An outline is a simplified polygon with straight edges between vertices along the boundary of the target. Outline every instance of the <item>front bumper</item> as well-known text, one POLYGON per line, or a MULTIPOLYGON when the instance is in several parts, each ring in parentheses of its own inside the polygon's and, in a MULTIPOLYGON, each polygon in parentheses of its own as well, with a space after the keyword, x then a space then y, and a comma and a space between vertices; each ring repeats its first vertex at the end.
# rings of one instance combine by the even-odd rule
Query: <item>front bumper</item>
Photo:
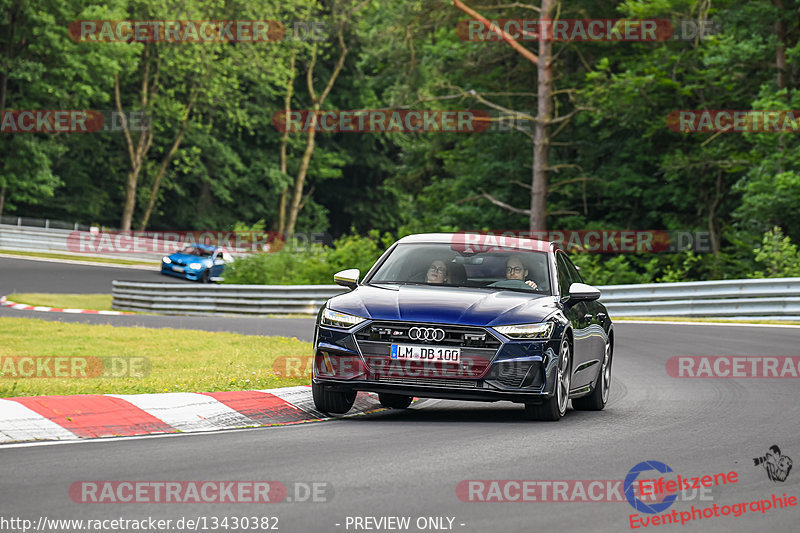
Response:
MULTIPOLYGON (((509 401, 523 403, 537 403, 552 397, 555 391, 558 341, 552 339, 534 340, 510 340, 490 328, 479 328, 498 341, 497 346, 482 353, 468 346, 462 347, 462 360, 467 353, 470 365, 463 365, 466 370, 457 368, 455 364, 448 367, 420 363, 412 368, 405 362, 399 365, 390 359, 391 338, 381 343, 365 339, 364 331, 373 326, 371 321, 347 330, 318 326, 315 338, 314 383, 328 386, 335 390, 401 394, 410 396, 447 399, 485 401, 509 401)), ((398 332, 415 325, 411 323, 395 323, 398 332)), ((436 326, 467 329, 463 326, 422 324, 426 327, 436 326)))
POLYGON ((162 274, 180 278, 185 279, 196 281, 200 279, 205 268, 203 268, 196 270, 190 269, 188 266, 184 268, 184 272, 178 272, 174 271, 170 265, 166 265, 162 263, 161 272, 162 274))

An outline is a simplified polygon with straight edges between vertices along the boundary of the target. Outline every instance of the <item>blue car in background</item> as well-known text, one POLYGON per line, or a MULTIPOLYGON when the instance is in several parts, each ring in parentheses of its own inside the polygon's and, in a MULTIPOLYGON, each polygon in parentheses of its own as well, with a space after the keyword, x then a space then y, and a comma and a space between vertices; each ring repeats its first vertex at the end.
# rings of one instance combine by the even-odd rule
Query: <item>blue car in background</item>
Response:
POLYGON ((222 274, 226 264, 233 260, 229 254, 216 246, 200 244, 192 244, 177 252, 162 258, 161 273, 163 274, 206 283, 223 280, 222 274))

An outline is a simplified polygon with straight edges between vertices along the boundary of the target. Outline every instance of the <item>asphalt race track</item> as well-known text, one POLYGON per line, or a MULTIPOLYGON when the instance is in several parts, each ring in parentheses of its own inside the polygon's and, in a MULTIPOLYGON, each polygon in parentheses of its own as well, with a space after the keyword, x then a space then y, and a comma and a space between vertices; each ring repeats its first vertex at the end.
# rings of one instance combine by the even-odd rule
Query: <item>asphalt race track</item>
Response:
MULTIPOLYGON (((784 482, 769 481, 764 468, 752 462, 775 444, 796 463, 800 458, 800 412, 798 379, 675 379, 664 370, 668 358, 678 355, 800 355, 799 328, 652 324, 617 324, 611 399, 604 412, 570 412, 558 423, 527 422, 519 405, 425 400, 404 411, 390 411, 322 423, 166 437, 126 438, 73 443, 0 447, 0 516, 32 519, 137 519, 203 519, 210 528, 214 517, 278 517, 278 531, 303 533, 359 531, 394 531, 389 528, 354 528, 354 517, 410 517, 410 531, 448 531, 415 526, 419 517, 452 517, 452 530, 467 533, 504 533, 542 531, 629 531, 633 508, 626 502, 461 502, 455 489, 462 480, 621 480, 641 461, 661 461, 686 478, 736 471, 738 482, 713 488, 707 499, 675 502, 668 512, 770 499, 772 494, 800 497, 800 472, 797 465, 784 482), (73 502, 68 492, 72 483, 83 480, 150 481, 280 481, 292 491, 293 483, 325 483, 329 501, 263 504, 133 503, 86 504, 73 502)), ((685 524, 650 526, 647 531, 797 531, 800 506, 762 512, 748 510, 744 515, 707 518, 685 524)), ((311 321, 303 321, 297 328, 311 328, 311 321)))
MULTIPOLYGON (((181 517, 278 516, 280 532, 354 531, 345 527, 347 516, 379 516, 455 517, 453 530, 466 532, 571 531, 627 531, 633 508, 626 502, 492 503, 459 501, 455 488, 461 480, 621 480, 637 462, 659 460, 686 477, 737 471, 738 483, 712 489, 713 501, 678 501, 675 510, 769 499, 773 493, 800 496, 800 472, 792 472, 784 483, 769 481, 763 468, 752 464, 774 444, 795 461, 800 455, 798 384, 797 379, 674 379, 665 374, 665 362, 671 355, 744 354, 780 355, 797 354, 797 329, 619 324, 610 403, 604 412, 570 412, 557 424, 524 421, 521 408, 512 404, 479 404, 428 400, 404 412, 389 411, 338 421, 239 431, 0 449, 3 473, 0 477, 0 515, 30 518, 138 518, 155 517, 174 520, 181 517), (67 495, 71 483, 82 480, 227 480, 249 480, 326 483, 333 498, 324 503, 228 504, 77 504, 67 495)), ((797 531, 798 507, 702 520, 703 524, 687 524, 688 531, 797 531)))
POLYGON ((145 282, 159 282, 192 283, 186 280, 161 274, 157 265, 153 266, 152 271, 117 267, 94 266, 90 263, 78 264, 10 258, 0 256, 0 295, 7 295, 14 292, 21 293, 37 292, 42 293, 78 293, 82 294, 111 293, 112 280, 125 280, 145 282))
MULTIPOLYGON (((159 274, 157 269, 150 271, 124 268, 69 264, 5 258, 0 257, 0 297, 16 292, 71 293, 110 293, 113 280, 127 280, 159 282, 195 283, 159 274)), ((207 331, 225 331, 251 335, 286 336, 311 342, 313 335, 313 319, 294 318, 266 320, 262 318, 209 316, 205 317, 138 315, 114 316, 69 314, 18 310, 0 307, 0 317, 23 317, 72 323, 103 324, 160 328, 199 329, 207 331)))

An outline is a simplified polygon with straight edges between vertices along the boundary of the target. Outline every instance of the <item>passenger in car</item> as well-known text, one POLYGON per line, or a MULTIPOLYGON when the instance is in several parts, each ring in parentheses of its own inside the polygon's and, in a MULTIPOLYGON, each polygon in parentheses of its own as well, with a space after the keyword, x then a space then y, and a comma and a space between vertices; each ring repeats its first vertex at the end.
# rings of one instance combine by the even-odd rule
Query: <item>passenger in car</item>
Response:
POLYGON ((447 268, 445 262, 437 259, 432 262, 427 272, 426 279, 426 283, 442 284, 447 282, 447 268))

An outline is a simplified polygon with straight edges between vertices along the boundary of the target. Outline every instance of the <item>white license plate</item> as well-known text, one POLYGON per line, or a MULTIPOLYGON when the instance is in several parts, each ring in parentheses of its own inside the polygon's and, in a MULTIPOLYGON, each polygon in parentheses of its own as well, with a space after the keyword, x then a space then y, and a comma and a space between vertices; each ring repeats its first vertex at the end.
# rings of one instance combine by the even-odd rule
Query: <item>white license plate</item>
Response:
POLYGON ((176 272, 184 272, 184 267, 182 266, 172 266, 172 270, 176 272))
POLYGON ((458 363, 460 362, 460 348, 431 346, 392 344, 390 358, 397 360, 428 361, 458 363))

